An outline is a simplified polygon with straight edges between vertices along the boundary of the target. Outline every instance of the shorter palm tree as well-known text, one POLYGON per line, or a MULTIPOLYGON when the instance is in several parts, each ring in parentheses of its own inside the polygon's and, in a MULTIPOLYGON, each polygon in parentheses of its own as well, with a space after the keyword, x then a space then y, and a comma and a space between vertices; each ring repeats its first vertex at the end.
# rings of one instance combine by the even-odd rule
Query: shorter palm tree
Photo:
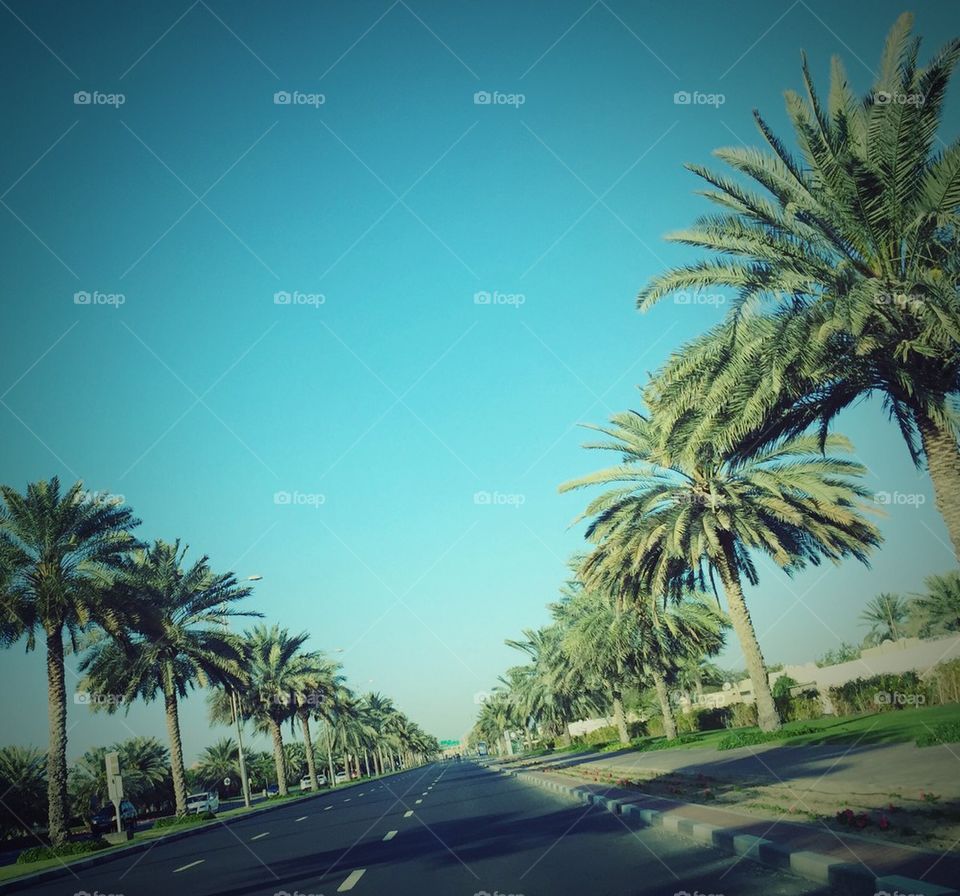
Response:
POLYGON ((910 614, 910 603, 902 596, 890 593, 882 593, 868 602, 859 617, 863 625, 869 626, 870 630, 865 638, 865 644, 876 645, 885 640, 895 641, 903 637, 910 614))
POLYGON ((234 781, 239 788, 239 750, 237 742, 231 737, 226 737, 218 740, 204 749, 195 768, 196 777, 205 787, 224 786, 222 782, 229 778, 231 782, 229 789, 234 790, 234 781))
POLYGON ((34 828, 46 824, 46 756, 44 752, 34 747, 7 746, 0 748, 0 825, 0 837, 14 836, 18 834, 30 834, 34 828))
POLYGON ((912 605, 912 609, 919 623, 921 637, 927 637, 960 631, 960 571, 953 570, 944 574, 928 576, 924 581, 926 592, 915 596, 912 605))

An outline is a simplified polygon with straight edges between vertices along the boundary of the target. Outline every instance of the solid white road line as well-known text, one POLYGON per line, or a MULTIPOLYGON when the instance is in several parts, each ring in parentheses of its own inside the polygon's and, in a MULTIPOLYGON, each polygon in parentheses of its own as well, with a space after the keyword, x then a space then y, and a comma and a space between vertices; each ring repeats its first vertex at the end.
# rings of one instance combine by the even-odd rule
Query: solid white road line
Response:
POLYGON ((296 819, 296 822, 301 822, 307 819, 309 817, 307 816, 303 816, 301 817, 296 819))
POLYGON ((260 839, 269 835, 269 832, 264 832, 262 833, 257 835, 251 838, 250 837, 251 841, 254 841, 260 839))
POLYGON ((405 812, 403 817, 407 818, 413 815, 413 810, 409 810, 405 812))
POLYGON ((363 875, 366 869, 359 869, 353 871, 343 882, 338 888, 336 892, 345 892, 352 889, 363 875))
POLYGON ((384 842, 388 841, 392 839, 397 835, 398 831, 396 830, 392 830, 387 833, 383 838, 384 842))
POLYGON ((183 866, 179 868, 175 869, 173 873, 178 873, 184 871, 202 863, 206 860, 200 859, 183 866))

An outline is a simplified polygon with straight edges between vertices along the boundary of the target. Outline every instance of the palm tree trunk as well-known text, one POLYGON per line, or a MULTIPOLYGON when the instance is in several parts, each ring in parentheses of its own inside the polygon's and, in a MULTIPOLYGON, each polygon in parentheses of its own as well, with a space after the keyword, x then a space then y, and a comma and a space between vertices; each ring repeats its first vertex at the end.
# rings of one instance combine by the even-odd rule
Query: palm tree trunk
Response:
POLYGON ((675 739, 677 735, 676 723, 672 707, 670 703, 669 694, 666 681, 662 673, 658 671, 654 671, 651 676, 653 680, 656 693, 660 704, 662 716, 665 737, 669 740, 675 739))
POLYGON ((728 533, 721 533, 721 551, 712 558, 719 572, 726 596, 732 625, 744 654, 757 706, 759 727, 766 732, 777 730, 782 726, 770 687, 768 674, 762 653, 743 594, 740 579, 735 564, 733 542, 728 533))
POLYGON ((279 795, 283 796, 287 795, 286 770, 285 756, 283 750, 283 744, 281 726, 275 719, 271 718, 269 723, 272 739, 276 774, 278 781, 278 787, 279 795))
POLYGON ((175 810, 177 817, 186 815, 187 794, 186 779, 176 690, 172 680, 173 671, 168 665, 163 685, 166 723, 170 749, 171 771, 175 802, 175 810))
POLYGON ((364 761, 365 775, 370 778, 370 771, 369 752, 365 747, 364 752, 364 761))
POLYGON ((379 760, 379 770, 378 774, 382 776, 385 772, 384 759, 383 753, 382 746, 378 744, 375 756, 375 760, 379 760))
POLYGON ((625 744, 629 743, 629 733, 622 700, 622 690, 618 687, 614 687, 612 691, 613 713, 618 732, 620 743, 625 744))
POLYGON ((960 450, 956 439, 951 431, 925 415, 917 414, 917 423, 934 492, 936 505, 944 520, 956 558, 960 560, 960 450))
POLYGON ((66 716, 66 693, 64 671, 64 652, 62 628, 58 626, 53 632, 47 632, 47 653, 49 743, 47 766, 48 822, 49 837, 54 847, 66 843, 69 825, 69 813, 67 795, 67 770, 66 757, 67 739, 66 716))
POLYGON ((307 768, 312 790, 318 790, 318 785, 316 763, 309 725, 308 713, 302 712, 300 716, 306 755, 307 768))

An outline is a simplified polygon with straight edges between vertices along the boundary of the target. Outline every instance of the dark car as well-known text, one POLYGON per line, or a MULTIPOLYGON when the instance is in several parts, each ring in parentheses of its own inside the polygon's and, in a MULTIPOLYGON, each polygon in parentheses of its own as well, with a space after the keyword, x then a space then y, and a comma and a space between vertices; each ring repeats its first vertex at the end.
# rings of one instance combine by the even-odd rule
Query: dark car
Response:
MULTIPOLYGON (((106 833, 117 830, 116 815, 115 807, 111 804, 106 804, 97 811, 91 818, 91 827, 94 833, 106 833)), ((138 811, 129 800, 122 800, 120 804, 120 813, 123 829, 134 827, 138 816, 138 811)))

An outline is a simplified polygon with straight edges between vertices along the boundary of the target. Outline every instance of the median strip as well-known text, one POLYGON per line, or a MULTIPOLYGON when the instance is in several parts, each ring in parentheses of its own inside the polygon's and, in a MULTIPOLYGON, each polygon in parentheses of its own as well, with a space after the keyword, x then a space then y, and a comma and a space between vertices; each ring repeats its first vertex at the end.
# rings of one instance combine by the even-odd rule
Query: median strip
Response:
POLYGON ((187 870, 200 864, 206 860, 200 859, 175 869, 173 873, 178 873, 187 870))
POLYGON ((345 892, 353 889, 356 884, 363 875, 366 869, 353 870, 338 888, 336 892, 345 892))

